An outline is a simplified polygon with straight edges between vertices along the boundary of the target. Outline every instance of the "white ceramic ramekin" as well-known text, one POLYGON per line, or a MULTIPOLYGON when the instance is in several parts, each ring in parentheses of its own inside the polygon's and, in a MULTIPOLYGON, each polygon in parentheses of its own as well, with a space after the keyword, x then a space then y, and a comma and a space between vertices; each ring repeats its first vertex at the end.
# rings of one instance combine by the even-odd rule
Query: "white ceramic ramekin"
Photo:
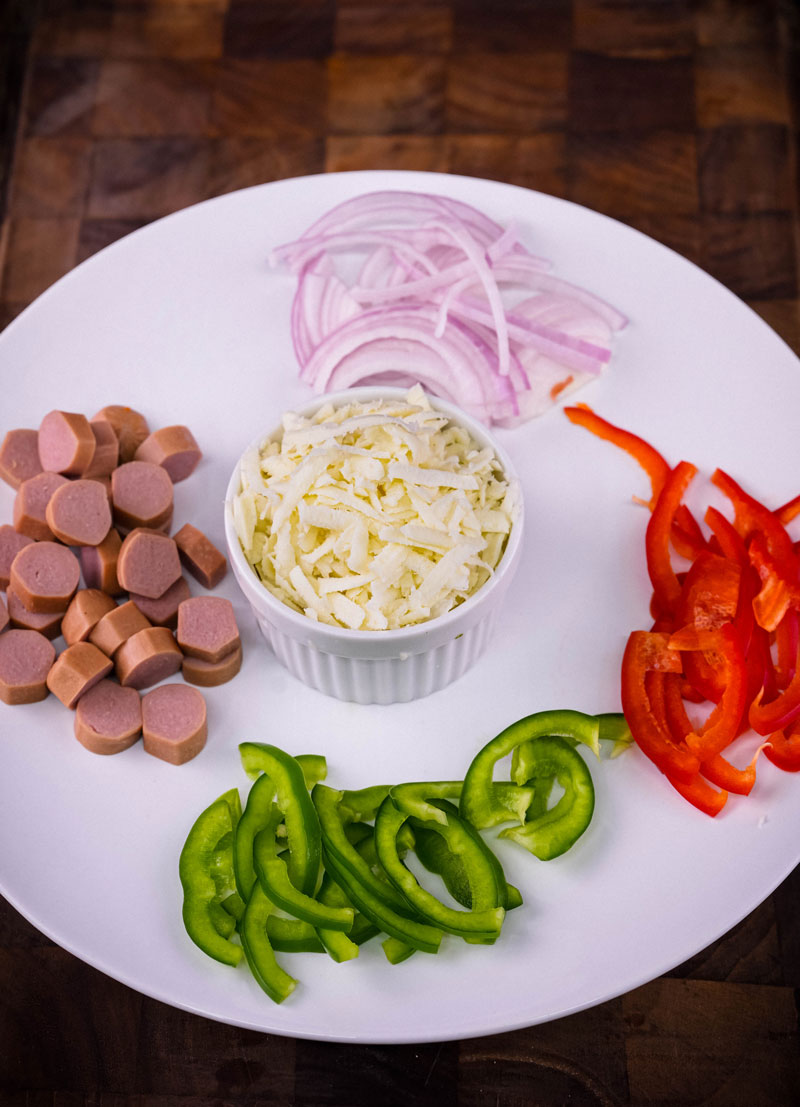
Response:
MULTIPOLYGON (((261 630, 278 660, 301 682, 325 694, 349 702, 387 704, 416 700, 437 691, 463 675, 482 653, 492 633, 504 595, 510 585, 519 561, 523 531, 524 508, 520 492, 519 511, 502 557, 492 577, 468 599, 448 613, 415 626, 387 631, 350 630, 319 623, 291 609, 265 588, 243 554, 233 523, 232 501, 241 488, 239 460, 229 481, 225 505, 225 531, 230 561, 236 579, 252 609, 261 630)), ((508 479, 518 480, 509 456, 483 426, 454 405, 430 396, 432 406, 468 430, 479 445, 492 447, 508 479)), ((356 388, 319 397, 298 411, 308 417, 324 404, 405 397, 406 389, 375 386, 356 388)), ((259 447, 278 432, 274 429, 249 445, 259 447)))

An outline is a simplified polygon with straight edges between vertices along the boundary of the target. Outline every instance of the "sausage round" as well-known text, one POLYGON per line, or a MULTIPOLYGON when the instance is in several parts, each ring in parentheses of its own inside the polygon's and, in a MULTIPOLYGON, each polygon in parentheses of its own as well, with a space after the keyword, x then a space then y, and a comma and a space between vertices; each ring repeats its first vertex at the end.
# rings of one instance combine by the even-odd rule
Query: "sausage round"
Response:
POLYGON ((110 657, 133 635, 151 625, 135 604, 129 601, 114 607, 102 616, 92 630, 89 636, 90 641, 110 657))
POLYGON ((226 558, 204 533, 190 523, 186 523, 173 536, 178 547, 181 560, 188 572, 206 588, 211 589, 217 586, 225 575, 227 568, 226 558))
POLYGON ((142 699, 143 745, 145 751, 172 764, 180 765, 196 756, 205 746, 207 738, 207 715, 204 697, 195 689, 183 684, 166 684, 146 694, 142 699))
POLYGON ((112 668, 111 659, 90 642, 79 642, 67 647, 56 659, 47 676, 47 686, 66 707, 73 708, 81 697, 108 674, 112 668))
POLYGON ((115 602, 107 593, 95 588, 87 588, 78 591, 68 607, 61 624, 61 630, 68 645, 88 639, 90 633, 101 618, 116 607, 115 602))
POLYGON ((73 546, 98 546, 108 534, 112 523, 111 510, 106 492, 102 484, 94 480, 79 479, 66 483, 55 490, 47 505, 45 515, 47 523, 54 536, 65 544, 73 546))
POLYGON ((161 428, 151 433, 139 446, 135 455, 136 460, 152 462, 164 468, 173 483, 184 480, 194 471, 202 456, 199 447, 189 428, 180 424, 161 428))
POLYGON ((26 428, 18 428, 7 431, 0 448, 0 477, 14 489, 18 488, 22 482, 38 474, 42 469, 38 451, 38 431, 26 428))
POLYGON ((92 417, 92 421, 103 420, 108 422, 114 431, 119 443, 119 460, 121 464, 132 460, 139 445, 146 439, 150 432, 149 426, 144 416, 132 408, 122 405, 108 405, 100 410, 92 417))
POLYGON ((30 544, 19 551, 12 562, 10 570, 10 585, 28 610, 35 613, 64 612, 77 589, 80 579, 80 564, 74 554, 66 547, 53 542, 42 541, 30 544))
POLYGON ((0 592, 8 588, 11 563, 20 549, 34 541, 31 537, 21 534, 8 524, 2 524, 0 528, 0 592))
POLYGON ((149 627, 134 634, 120 647, 115 656, 116 672, 120 683, 124 686, 139 689, 149 687, 179 671, 182 660, 182 654, 170 630, 166 628, 156 627, 149 627))
POLYGON ((50 640, 57 638, 62 631, 63 612, 47 613, 34 613, 27 608, 10 585, 7 591, 7 605, 11 625, 16 628, 37 631, 50 640))
POLYGON ((96 547, 89 546, 80 548, 79 557, 85 582, 88 587, 100 589, 112 596, 117 595, 124 590, 120 587, 117 575, 117 563, 122 540, 117 530, 112 527, 103 541, 96 547))
POLYGON ((217 662, 240 646, 240 638, 232 603, 224 597, 212 596, 202 596, 189 598, 181 604, 178 610, 177 642, 185 654, 213 663, 217 662))
POLYGON ((114 518, 118 525, 129 530, 139 527, 159 529, 168 523, 173 509, 173 484, 164 468, 144 461, 130 461, 115 468, 111 478, 111 493, 114 518))
POLYGON ((243 656, 243 652, 240 646, 217 662, 208 662, 196 657, 184 656, 181 668, 183 678, 189 683, 203 687, 210 687, 222 684, 232 679, 237 675, 241 668, 243 656))
POLYGON ((181 576, 181 566, 178 551, 174 540, 163 534, 144 528, 137 528, 127 535, 122 544, 117 562, 117 573, 120 585, 125 591, 156 599, 163 595, 181 576))
POLYGON ((82 475, 86 479, 98 479, 109 476, 116 467, 119 460, 119 442, 112 426, 108 421, 101 419, 96 419, 89 422, 95 439, 95 448, 91 462, 82 475))
POLYGON ((0 635, 0 699, 7 704, 14 705, 37 702, 46 698, 48 694, 46 678, 55 658, 55 649, 50 641, 35 630, 11 629, 0 635))
POLYGON ((81 476, 92 460, 95 449, 95 437, 89 422, 83 414, 54 410, 47 414, 40 425, 38 435, 38 450, 42 469, 70 476, 81 476))
POLYGON ((74 725, 75 736, 81 744, 91 752, 103 755, 118 753, 130 747, 138 740, 142 726, 141 697, 135 689, 122 687, 111 679, 103 679, 81 697, 77 704, 74 725))
POLYGON ((180 604, 191 596, 190 588, 184 576, 180 576, 159 598, 150 598, 134 592, 130 593, 130 598, 153 625, 169 627, 174 630, 177 625, 177 614, 180 604))
POLYGON ((46 471, 22 482, 17 492, 13 507, 13 525, 17 531, 37 541, 52 540, 54 536, 46 520, 46 508, 53 494, 61 487, 69 483, 67 478, 57 473, 46 471))

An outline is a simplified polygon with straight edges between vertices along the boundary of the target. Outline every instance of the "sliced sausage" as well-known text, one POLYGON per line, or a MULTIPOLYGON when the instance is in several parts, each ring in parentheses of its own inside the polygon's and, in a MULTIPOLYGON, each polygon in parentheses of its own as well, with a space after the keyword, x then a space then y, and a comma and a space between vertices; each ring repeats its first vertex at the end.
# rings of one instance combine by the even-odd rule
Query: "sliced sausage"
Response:
POLYGON ((134 592, 130 593, 130 598, 153 625, 169 627, 174 630, 177 626, 177 614, 180 604, 192 595, 185 577, 181 576, 160 597, 153 599, 134 592))
POLYGON ((105 613, 98 621, 90 633, 89 640, 110 657, 133 635, 152 625, 133 602, 128 601, 105 613))
POLYGON ((63 613, 77 590, 80 579, 80 565, 76 556, 66 547, 53 542, 42 541, 30 544, 19 551, 10 567, 10 584, 25 606, 34 613, 58 612, 63 613))
POLYGON ((0 598, 0 633, 1 633, 8 628, 10 620, 8 611, 5 603, 0 598))
POLYGON ((113 664, 110 658, 90 642, 79 642, 67 647, 56 659, 47 676, 47 686, 60 701, 68 708, 74 708, 81 696, 111 672, 113 664))
POLYGON ((65 544, 73 546, 98 546, 108 534, 112 521, 111 510, 106 492, 102 485, 94 480, 78 479, 66 483, 55 490, 47 505, 45 515, 47 523, 54 536, 65 544))
POLYGON ((111 528, 103 541, 96 547, 82 547, 78 552, 85 583, 88 587, 102 590, 112 596, 116 595, 125 590, 120 587, 117 575, 117 566, 122 540, 117 530, 111 528))
POLYGON ((17 491, 13 507, 13 525, 18 532, 38 541, 51 541, 54 537, 46 519, 46 510, 50 499, 56 490, 69 482, 67 478, 54 472, 46 471, 24 481, 17 491))
POLYGON ((47 613, 36 613, 29 610, 10 585, 7 591, 7 602, 10 621, 12 626, 19 629, 32 630, 37 631, 50 640, 57 638, 62 632, 63 612, 47 613))
POLYGON ((112 503, 114 518, 118 526, 131 530, 138 527, 158 529, 168 524, 173 508, 173 486, 168 474, 160 466, 144 461, 133 461, 120 465, 112 474, 112 503))
POLYGON ((55 659, 55 649, 50 641, 41 634, 34 630, 10 629, 0 636, 0 699, 7 704, 14 705, 38 702, 48 696, 47 675, 55 659))
POLYGON ((142 697, 143 746, 146 752, 175 765, 183 764, 197 755, 205 746, 207 738, 207 715, 204 697, 195 689, 182 684, 165 684, 142 697))
POLYGON ((146 419, 141 413, 129 407, 121 405, 108 405, 100 410, 92 417, 92 421, 103 420, 109 423, 114 431, 119 443, 119 460, 121 464, 132 460, 137 449, 150 433, 150 429, 146 419))
POLYGON ((38 433, 38 450, 42 469, 70 476, 81 476, 91 462, 95 449, 95 437, 89 422, 83 414, 54 410, 47 414, 40 425, 38 433))
POLYGON ((91 752, 103 755, 118 753, 130 747, 138 740, 142 727, 141 696, 135 689, 122 687, 111 679, 103 679, 81 697, 77 703, 74 724, 75 736, 81 744, 91 752))
POLYGON ((116 672, 120 683, 124 686, 140 689, 151 686, 179 671, 183 656, 170 630, 162 627, 149 627, 138 632, 131 637, 120 647, 115 656, 116 672))
POLYGON ((23 481, 29 479, 42 471, 38 450, 38 430, 23 428, 18 428, 7 431, 0 448, 0 477, 14 489, 18 488, 23 481))
POLYGON ((183 660, 181 669, 184 680, 192 684, 204 687, 210 687, 222 684, 232 679, 237 675, 241 668, 243 652, 240 646, 217 662, 210 662, 186 655, 183 660))
POLYGON ((78 591, 69 605, 62 621, 61 630, 68 645, 87 640, 94 627, 103 616, 116 608, 115 600, 106 593, 96 588, 87 588, 78 591))
POLYGON ((185 654, 213 663, 219 661, 240 646, 240 638, 232 603, 225 598, 216 596, 203 596, 189 598, 181 604, 178 611, 177 641, 185 654))
POLYGON ((0 591, 4 591, 8 586, 11 563, 20 549, 34 541, 31 537, 18 533, 10 524, 2 524, 0 528, 0 591))
POLYGON ((172 538, 145 528, 137 528, 127 535, 122 544, 118 558, 117 573, 120 585, 124 590, 153 599, 162 596, 181 575, 181 566, 177 546, 172 538))
POLYGON ((95 439, 95 448, 91 462, 82 475, 86 479, 97 479, 108 477, 117 466, 119 459, 119 442, 112 426, 108 421, 101 419, 96 419, 89 422, 95 439))
POLYGON ((225 556, 208 538, 204 533, 188 522, 176 532, 173 537, 177 545, 181 559, 187 571, 207 589, 215 588, 224 577, 227 569, 227 562, 225 556))
POLYGON ((202 456, 199 447, 189 428, 180 424, 161 428, 151 433, 139 446, 135 455, 136 460, 151 462, 164 468, 169 475, 172 482, 176 483, 185 479, 194 471, 202 456))

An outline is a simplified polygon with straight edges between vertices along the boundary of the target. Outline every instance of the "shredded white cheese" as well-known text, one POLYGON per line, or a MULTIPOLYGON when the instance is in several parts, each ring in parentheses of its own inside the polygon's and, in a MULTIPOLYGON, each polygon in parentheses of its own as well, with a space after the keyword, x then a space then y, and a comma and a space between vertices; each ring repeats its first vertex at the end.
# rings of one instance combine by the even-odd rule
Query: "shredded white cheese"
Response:
POLYGON ((420 385, 400 400, 347 403, 337 408, 327 403, 310 419, 290 413, 283 417, 283 433, 242 458, 241 489, 233 503, 233 522, 245 555, 264 585, 285 604, 315 620, 351 629, 384 630, 412 625, 443 614, 465 600, 488 580, 500 559, 519 509, 519 489, 505 475, 492 450, 478 445, 466 430, 432 408, 420 385))

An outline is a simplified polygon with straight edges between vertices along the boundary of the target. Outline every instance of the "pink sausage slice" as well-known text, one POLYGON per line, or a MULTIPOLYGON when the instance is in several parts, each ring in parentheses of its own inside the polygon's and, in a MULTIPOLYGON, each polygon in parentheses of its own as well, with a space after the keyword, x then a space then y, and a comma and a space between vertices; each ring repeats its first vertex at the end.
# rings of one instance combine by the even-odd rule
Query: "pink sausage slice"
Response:
POLYGON ((34 540, 41 541, 51 541, 54 537, 46 519, 46 508, 55 491, 68 483, 68 479, 62 475, 48 471, 39 474, 23 482, 17 491, 13 507, 13 525, 16 530, 34 540))
POLYGON ((83 414, 55 410, 48 413, 43 419, 38 431, 38 450, 42 469, 70 476, 81 476, 91 462, 95 451, 95 437, 89 422, 83 414))
POLYGON ((102 542, 96 547, 89 546, 80 548, 79 557, 86 587, 99 589, 113 596, 125 590, 120 587, 117 575, 117 563, 122 540, 118 532, 113 527, 102 542))
POLYGON ((120 647, 115 656, 116 672, 120 683, 124 686, 139 689, 151 686, 179 671, 182 660, 182 654, 170 630, 166 628, 156 627, 149 627, 134 634, 120 647))
POLYGON ((195 689, 182 684, 166 684, 146 694, 142 700, 143 746, 145 751, 172 764, 180 765, 195 757, 205 746, 207 738, 207 715, 204 697, 195 689))
POLYGON ((0 477, 14 489, 18 488, 22 482, 38 474, 42 469, 38 451, 38 432, 32 429, 18 428, 7 432, 0 447, 0 477))
POLYGON ((121 465, 112 473, 111 482, 112 505, 115 522, 121 527, 131 530, 138 527, 145 527, 158 529, 168 523, 173 511, 173 486, 168 474, 160 466, 143 461, 132 461, 121 465))
POLYGON ((122 544, 117 562, 117 573, 120 585, 125 591, 142 595, 150 599, 156 599, 164 594, 181 576, 181 565, 177 547, 174 540, 164 535, 145 528, 137 528, 127 535, 122 544))
POLYGON ((2 599, 0 599, 0 634, 9 627, 9 614, 6 606, 2 599))
POLYGON ((108 405, 100 410, 92 417, 92 421, 103 420, 108 422, 114 431, 119 443, 119 462, 124 463, 132 460, 137 448, 149 435, 150 429, 146 419, 141 413, 129 407, 122 405, 108 405))
POLYGON ((134 459, 154 463, 164 468, 174 483, 184 480, 194 471, 202 456, 199 447, 189 428, 180 424, 158 429, 151 433, 137 449, 134 459))
POLYGON ((0 528, 0 592, 8 587, 11 563, 20 549, 34 541, 31 537, 18 533, 10 524, 2 524, 0 528))
POLYGON ((63 618, 61 630, 68 645, 88 639, 89 635, 101 618, 116 607, 114 600, 103 591, 94 588, 80 589, 71 602, 63 618))
POLYGON ((73 546, 99 546, 111 528, 111 510, 106 492, 101 484, 96 480, 77 479, 57 488, 48 502, 45 515, 47 523, 54 536, 65 544, 73 546))
POLYGON ((183 678, 189 683, 204 687, 216 686, 227 682, 237 675, 242 665, 243 652, 241 646, 217 662, 209 662, 195 657, 185 656, 183 660, 181 669, 183 678))
POLYGON ((68 548, 53 542, 42 541, 25 546, 15 557, 10 569, 10 585, 28 610, 35 613, 64 612, 78 587, 80 579, 80 565, 78 560, 68 548))
POLYGON ((81 697, 77 703, 74 726, 75 736, 84 747, 95 754, 108 755, 120 752, 130 747, 138 740, 142 726, 141 697, 135 689, 122 687, 110 679, 103 679, 81 697))
POLYGON ((189 598, 181 604, 178 610, 177 642, 185 654, 213 663, 218 662, 241 646, 239 632, 231 602, 223 597, 211 596, 189 598))
POLYGON ((111 424, 104 419, 91 420, 90 424, 95 440, 95 449, 91 462, 83 474, 84 479, 97 479, 108 477, 117 466, 119 459, 119 442, 111 424))
POLYGON ((113 608, 101 617, 89 635, 90 641, 110 657, 133 635, 151 625, 148 620, 134 603, 129 601, 113 608))
POLYGON ((130 593, 130 599, 149 620, 153 625, 169 627, 174 630, 177 626, 177 615, 180 604, 192 595, 185 577, 181 576, 160 597, 153 599, 134 592, 130 593))
POLYGON ((37 702, 46 698, 48 694, 46 679, 55 658, 55 648, 43 635, 34 630, 10 629, 0 636, 0 700, 7 704, 14 705, 37 702))
POLYGON ((67 647, 56 659, 47 676, 47 686, 66 707, 74 709, 80 697, 111 672, 112 660, 90 642, 79 642, 67 647))
POLYGON ((13 627, 21 629, 38 631, 50 640, 57 638, 62 632, 63 613, 33 613, 22 602, 10 585, 7 592, 7 602, 10 621, 13 627))
POLYGON ((217 586, 225 575, 227 568, 226 558, 205 534, 188 522, 173 536, 179 550, 180 557, 187 571, 207 589, 211 589, 217 586))

